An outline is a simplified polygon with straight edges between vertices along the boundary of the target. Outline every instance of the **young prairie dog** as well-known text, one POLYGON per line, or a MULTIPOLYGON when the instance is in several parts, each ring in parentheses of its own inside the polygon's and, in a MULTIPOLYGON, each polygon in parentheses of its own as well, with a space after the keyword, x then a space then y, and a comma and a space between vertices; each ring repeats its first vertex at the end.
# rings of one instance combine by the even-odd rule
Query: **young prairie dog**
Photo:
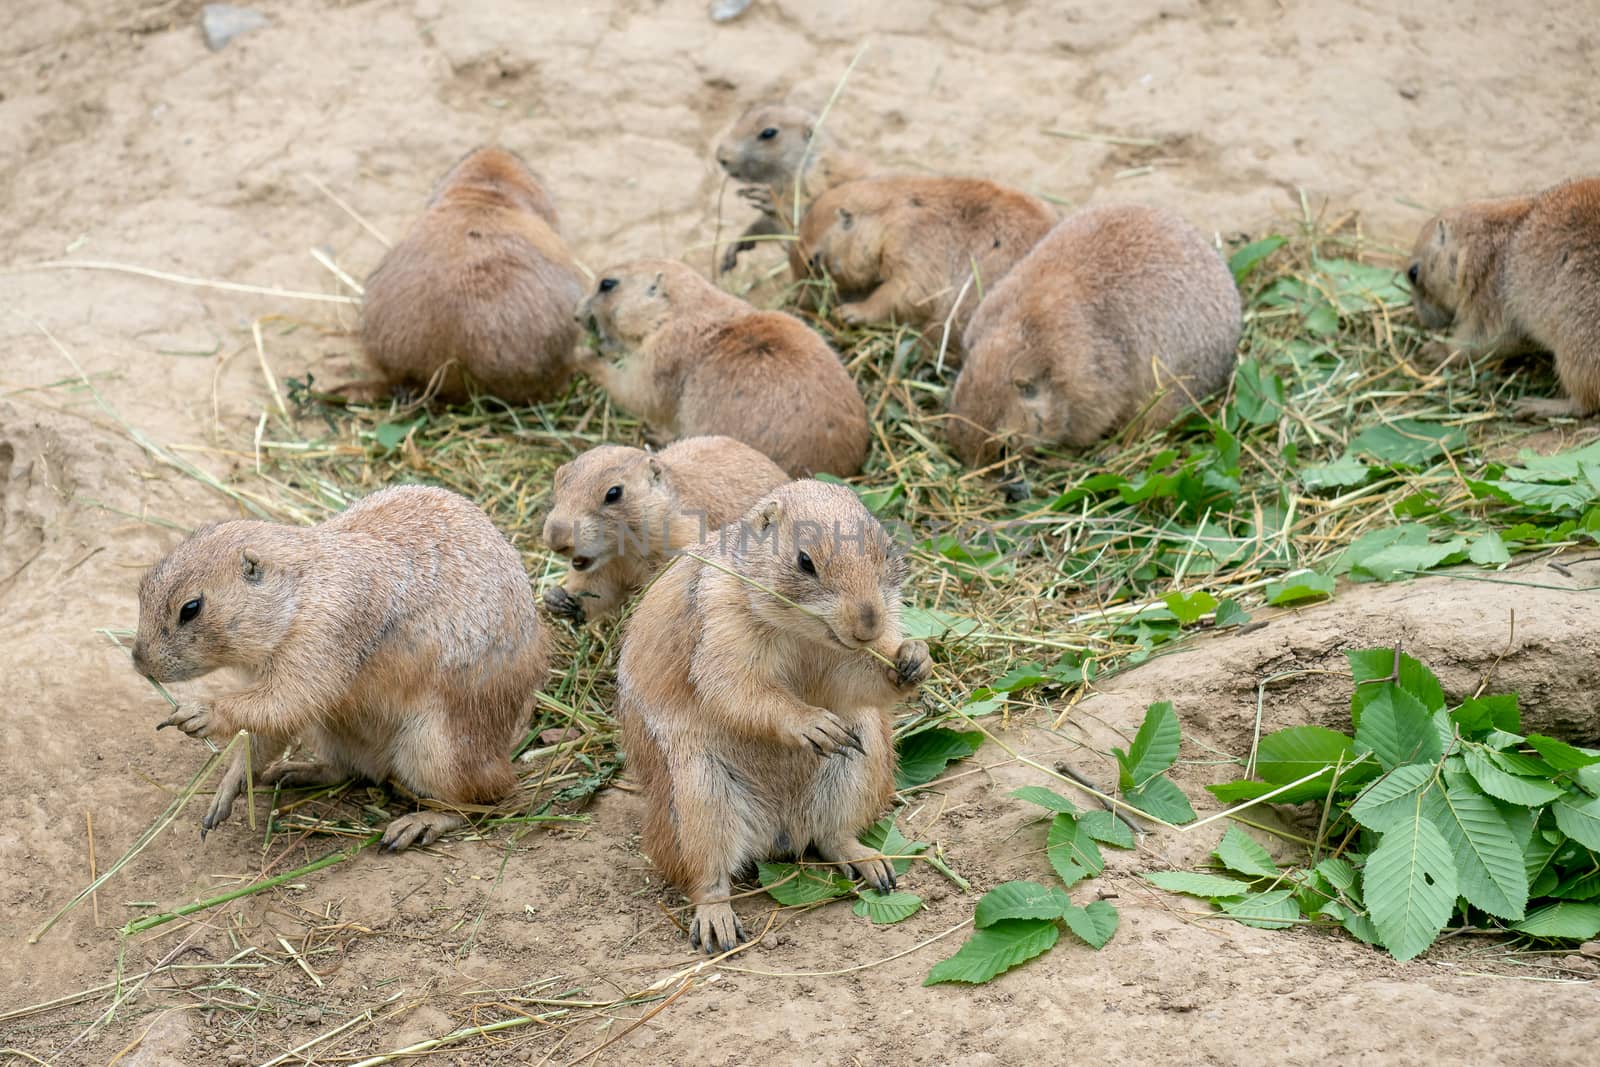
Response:
POLYGON ((1456 340, 1475 355, 1508 354, 1531 351, 1551 351, 1565 398, 1524 399, 1516 408, 1525 417, 1585 416, 1600 411, 1600 177, 1567 182, 1534 195, 1469 203, 1441 213, 1424 226, 1416 242, 1408 274, 1419 319, 1430 331, 1455 327, 1456 340))
POLYGON ((1231 273, 1216 250, 1188 223, 1167 210, 1134 205, 1086 208, 1061 222, 990 292, 973 317, 965 336, 966 360, 952 392, 948 437, 957 455, 970 466, 984 466, 998 458, 1003 448, 1053 444, 1085 446, 1137 419, 1148 429, 1166 425, 1185 407, 1225 386, 1233 370, 1241 327, 1242 303, 1231 273))
POLYGON ((689 437, 654 453, 626 446, 602 445, 589 450, 556 470, 552 506, 543 527, 543 539, 553 551, 569 559, 572 568, 561 583, 545 591, 546 608, 577 623, 604 620, 645 583, 666 557, 739 517, 762 496, 789 479, 769 458, 730 437, 689 437))
MULTIPOLYGON (((740 194, 762 213, 737 241, 725 251, 721 271, 732 271, 742 253, 754 248, 760 236, 793 234, 814 198, 836 185, 866 177, 872 171, 867 161, 843 148, 819 125, 816 117, 802 108, 773 104, 757 104, 746 110, 716 150, 717 161, 730 177, 745 184, 740 194)), ((791 263, 797 278, 804 275, 803 262, 791 254, 791 263)), ((795 242, 785 241, 792 253, 795 242)))
POLYGON ((579 310, 579 318, 598 334, 602 353, 623 357, 619 366, 589 351, 580 356, 580 369, 603 387, 617 405, 643 419, 669 438, 704 435, 726 435, 759 450, 795 477, 822 472, 848 477, 860 471, 869 445, 865 404, 835 351, 799 320, 782 312, 762 311, 723 291, 680 262, 644 259, 607 270, 579 310))
POLYGON ((360 336, 367 358, 388 383, 422 389, 442 372, 438 396, 449 401, 465 398, 469 378, 491 394, 512 404, 539 403, 555 398, 570 377, 578 332, 571 315, 586 288, 560 235, 555 208, 534 175, 512 153, 494 146, 474 150, 446 174, 412 231, 386 255, 366 282, 360 336))
POLYGON ((813 845, 825 860, 845 865, 882 892, 894 887, 894 867, 857 838, 886 808, 893 794, 892 708, 926 678, 931 668, 925 643, 901 636, 900 600, 905 568, 880 526, 847 487, 801 480, 780 487, 756 504, 741 521, 722 528, 704 550, 706 562, 681 556, 649 587, 628 624, 619 663, 618 701, 626 760, 647 801, 642 849, 693 904, 690 943, 711 953, 731 949, 746 936, 729 902, 732 880, 743 867, 765 858, 797 856, 813 845))
POLYGON ((946 320, 952 320, 950 337, 958 344, 974 308, 1057 222, 1056 212, 1042 200, 988 181, 960 178, 886 177, 853 182, 830 189, 815 200, 800 228, 799 254, 815 273, 824 273, 834 281, 844 301, 834 314, 845 324, 898 323, 941 334, 946 320))
MULTIPOLYGON (((324 523, 303 528, 258 521, 233 521, 201 527, 146 573, 140 585, 140 621, 132 658, 138 671, 159 683, 182 682, 228 667, 243 673, 248 685, 224 697, 181 704, 162 725, 225 742, 241 729, 283 747, 299 738, 316 754, 312 761, 277 761, 257 781, 302 785, 333 783, 354 775, 380 782, 392 777, 414 793, 454 804, 493 804, 514 790, 516 780, 509 758, 547 671, 544 638, 530 587, 517 554, 482 511, 462 496, 436 487, 404 486, 375 492, 324 523)), ((428 810, 395 818, 385 829, 381 844, 395 850, 426 843, 466 821, 454 813, 428 810)), ((226 819, 244 782, 242 757, 229 772, 201 826, 207 831, 226 819)))

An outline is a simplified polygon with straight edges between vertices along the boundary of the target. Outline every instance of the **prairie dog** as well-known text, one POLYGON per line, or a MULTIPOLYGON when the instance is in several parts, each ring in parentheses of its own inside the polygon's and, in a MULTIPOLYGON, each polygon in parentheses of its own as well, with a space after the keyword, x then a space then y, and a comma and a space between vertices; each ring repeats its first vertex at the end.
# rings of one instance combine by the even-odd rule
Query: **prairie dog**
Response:
POLYGON ((468 377, 499 398, 517 404, 544 402, 556 396, 570 377, 578 334, 572 315, 585 286, 559 232, 556 212, 544 189, 515 155, 501 148, 485 147, 470 153, 445 175, 420 219, 403 241, 389 251, 366 282, 360 339, 369 361, 390 384, 423 389, 442 370, 439 396, 450 401, 465 398, 468 377))
MULTIPOLYGON (((259 521, 233 521, 201 527, 145 573, 140 586, 140 621, 132 658, 139 672, 162 684, 194 679, 223 667, 242 673, 246 687, 216 699, 183 703, 161 726, 174 725, 190 736, 227 740, 240 729, 283 746, 300 737, 316 754, 311 762, 279 762, 259 776, 263 783, 327 784, 354 775, 380 782, 393 777, 414 793, 451 803, 494 804, 517 784, 509 758, 547 671, 544 635, 520 558, 483 512, 462 496, 436 487, 404 486, 375 492, 324 523, 302 528, 259 521)), ((381 842, 391 850, 426 843, 465 821, 453 812, 423 811, 390 821, 381 842)), ((226 819, 243 783, 242 759, 228 774, 201 826, 209 830, 226 819)))
POLYGON ((801 224, 799 254, 814 272, 825 272, 836 284, 844 301, 834 311, 844 324, 901 323, 927 331, 940 330, 955 311, 950 334, 958 343, 974 308, 1057 222, 1056 212, 1042 200, 988 181, 961 178, 881 177, 836 186, 817 198, 801 224))
POLYGON ((1062 221, 991 291, 972 318, 964 341, 968 356, 952 391, 948 437, 959 458, 972 467, 994 462, 1004 446, 1055 444, 1086 446, 1136 419, 1149 428, 1166 425, 1185 407, 1223 387, 1232 373, 1242 322, 1241 300, 1230 271, 1216 250, 1188 223, 1167 210, 1135 205, 1112 205, 1085 209, 1062 221))
POLYGON ((892 708, 926 678, 931 668, 925 643, 902 640, 900 599, 905 567, 877 522, 847 487, 806 480, 783 485, 757 503, 741 521, 724 527, 705 549, 706 563, 687 556, 676 559, 645 593, 628 624, 619 663, 618 701, 626 759, 647 800, 642 849, 695 906, 689 940, 709 953, 732 948, 746 936, 729 902, 732 879, 743 866, 768 857, 798 855, 811 845, 828 861, 842 863, 883 892, 894 887, 894 867, 856 839, 888 805, 893 792, 892 708))
POLYGON ((1418 236, 1408 274, 1419 319, 1430 331, 1454 327, 1457 341, 1474 354, 1509 354, 1528 351, 1551 351, 1565 398, 1525 399, 1518 404, 1518 414, 1535 417, 1584 416, 1600 411, 1600 178, 1573 180, 1531 196, 1474 202, 1449 209, 1428 222, 1418 236))
MULTIPOLYGON (((801 108, 775 104, 756 104, 745 111, 715 151, 718 163, 731 178, 746 184, 740 194, 762 214, 724 254, 722 272, 733 270, 740 255, 754 247, 759 236, 793 234, 813 199, 836 185, 866 177, 872 171, 867 161, 843 148, 818 124, 816 116, 801 108)), ((803 262, 791 254, 791 263, 797 278, 804 275, 803 262)), ((795 242, 786 241, 791 253, 795 242)))
POLYGON ((642 260, 607 269, 579 310, 579 318, 596 330, 602 353, 623 357, 619 366, 589 351, 580 356, 580 368, 606 390, 615 404, 640 417, 669 438, 724 434, 757 449, 794 476, 825 472, 844 477, 860 472, 870 440, 864 401, 836 353, 799 319, 777 311, 762 311, 721 290, 683 264, 665 260, 642 260))
POLYGON ((637 448, 605 444, 589 450, 557 469, 554 482, 554 503, 543 527, 543 540, 554 551, 570 560, 572 568, 561 583, 545 591, 546 608, 577 623, 604 619, 639 589, 667 556, 742 515, 757 500, 789 477, 763 454, 729 437, 689 437, 653 454, 637 448))

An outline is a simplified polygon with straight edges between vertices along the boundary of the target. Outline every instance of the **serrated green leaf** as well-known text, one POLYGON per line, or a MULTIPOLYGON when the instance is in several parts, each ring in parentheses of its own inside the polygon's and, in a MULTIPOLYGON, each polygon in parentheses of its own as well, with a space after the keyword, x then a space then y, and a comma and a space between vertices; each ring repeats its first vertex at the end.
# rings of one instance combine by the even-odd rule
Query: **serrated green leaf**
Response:
POLYGON ((1335 578, 1311 572, 1307 572, 1267 584, 1265 592, 1267 601, 1272 606, 1282 606, 1331 596, 1335 587, 1335 578))
POLYGON ((1523 919, 1528 898, 1528 883, 1521 850, 1507 822, 1489 799, 1475 789, 1470 780, 1457 780, 1446 789, 1430 789, 1423 797, 1423 812, 1441 832, 1455 857, 1459 895, 1476 907, 1506 921, 1523 919))
POLYGON ((1384 945, 1398 961, 1413 959, 1432 944, 1451 915, 1458 893, 1457 871, 1448 843, 1432 821, 1419 813, 1384 832, 1378 846, 1369 854, 1363 874, 1363 899, 1384 945))
POLYGON ((1079 810, 1071 801, 1047 787, 1031 785, 1019 788, 1011 793, 1012 797, 1038 805, 1054 812, 1062 812, 1070 814, 1077 814, 1079 810))
POLYGON ((1539 734, 1532 734, 1527 737, 1527 743, 1532 747, 1554 768, 1561 771, 1577 770, 1591 765, 1600 764, 1600 754, 1590 754, 1560 740, 1539 734))
MULTIPOLYGON (((857 836, 861 843, 888 857, 907 857, 924 852, 929 846, 927 842, 911 842, 896 828, 892 813, 857 836)), ((894 858, 889 861, 897 875, 904 874, 914 861, 908 858, 894 858)))
POLYGON ((969 757, 981 747, 983 736, 981 731, 960 732, 942 727, 936 727, 903 737, 899 744, 899 757, 895 779, 897 789, 905 789, 928 783, 943 774, 948 762, 969 757))
POLYGON ((1393 545, 1375 552, 1354 563, 1351 574, 1363 574, 1382 582, 1390 582, 1432 569, 1443 564, 1460 562, 1466 555, 1466 538, 1457 537, 1446 542, 1415 545, 1393 545))
POLYGON ((1384 832, 1415 818, 1420 810, 1422 794, 1434 786, 1434 767, 1421 764, 1410 764, 1398 768, 1366 789, 1349 808, 1349 815, 1362 825, 1374 831, 1384 832))
POLYGON ((1235 250, 1229 258, 1229 266, 1237 285, 1241 283, 1259 264, 1288 242, 1281 236, 1273 235, 1248 243, 1235 250))
POLYGON ((1352 912, 1343 919, 1341 924, 1346 931, 1364 943, 1381 947, 1381 936, 1368 913, 1352 912))
POLYGON ((1140 878, 1169 892, 1185 894, 1212 900, 1243 897, 1251 892, 1251 885, 1235 879, 1212 874, 1188 871, 1154 871, 1141 873, 1140 878))
POLYGON ((903 609, 901 620, 903 637, 908 640, 917 639, 923 640, 964 637, 979 629, 980 621, 933 609, 908 606, 903 609))
POLYGON ((1391 466, 1416 468, 1440 455, 1447 449, 1459 449, 1465 442, 1465 432, 1461 427, 1447 426, 1411 418, 1403 418, 1368 427, 1351 439, 1348 448, 1350 454, 1363 455, 1391 466))
POLYGON ((1541 758, 1512 750, 1501 751, 1490 748, 1487 753, 1494 764, 1513 775, 1546 779, 1553 778, 1557 772, 1555 768, 1541 758))
MULTIPOLYGON (((1219 800, 1229 805, 1262 797, 1277 787, 1271 783, 1245 779, 1231 782, 1205 785, 1205 788, 1219 800)), ((1288 795, 1298 792, 1292 789, 1288 795)), ((1315 786, 1315 782, 1307 784, 1315 786)), ((1293 801, 1281 801, 1287 803, 1293 801)))
POLYGON ((849 879, 833 871, 814 868, 802 868, 792 863, 764 863, 758 863, 758 874, 762 885, 773 898, 785 906, 805 905, 840 897, 852 891, 853 885, 849 879))
POLYGON ((1053 818, 1047 834, 1046 857, 1067 888, 1086 878, 1098 875, 1104 868, 1104 860, 1093 839, 1079 826, 1075 817, 1061 812, 1053 818))
POLYGON ((1351 666, 1352 680, 1357 683, 1351 693, 1352 726, 1358 729, 1365 707, 1384 690, 1377 680, 1394 678, 1392 682, 1411 695, 1430 713, 1444 709, 1446 704, 1442 687, 1431 670, 1415 658, 1391 648, 1347 651, 1347 659, 1351 666))
POLYGON ((1238 625, 1244 625, 1250 621, 1251 616, 1245 611, 1232 599, 1224 599, 1217 607, 1214 619, 1214 624, 1218 629, 1238 625))
POLYGON ((1561 901, 1533 909, 1523 921, 1512 925, 1511 929, 1531 936, 1566 939, 1587 940, 1600 934, 1600 904, 1574 901, 1561 901))
POLYGON ((995 886, 980 899, 976 907, 974 921, 976 928, 985 928, 999 921, 1014 919, 1058 919, 1071 902, 1063 890, 1028 881, 1011 881, 995 886))
POLYGON ((1548 781, 1509 774, 1501 768, 1481 749, 1468 747, 1462 753, 1466 768, 1483 792, 1506 802, 1531 807, 1544 805, 1562 795, 1564 790, 1548 781))
POLYGON ((1565 793, 1551 805, 1557 827, 1571 839, 1592 850, 1600 851, 1600 799, 1572 793, 1565 793))
POLYGON ((1236 825, 1229 825, 1213 854, 1226 868, 1239 873, 1256 877, 1275 877, 1281 873, 1265 848, 1236 825))
POLYGON ((1600 870, 1591 870, 1581 875, 1563 880, 1549 895, 1562 899, 1575 900, 1591 900, 1600 896, 1600 870))
POLYGON ((403 422, 381 423, 374 427, 373 436, 376 443, 386 451, 392 451, 400 446, 413 430, 423 425, 427 420, 428 415, 424 414, 403 422))
POLYGON ((1349 488, 1365 484, 1371 478, 1372 468, 1347 452, 1335 461, 1304 466, 1297 473, 1302 486, 1309 492, 1316 492, 1326 489, 1338 489, 1349 488))
POLYGON ((1168 823, 1179 825, 1192 821, 1197 817, 1187 798, 1179 787, 1166 777, 1154 777, 1141 789, 1125 790, 1122 798, 1126 803, 1168 823))
POLYGON ((1266 892, 1251 894, 1241 899, 1220 901, 1219 906, 1223 912, 1242 924, 1263 929, 1281 929, 1294 925, 1302 914, 1289 889, 1278 889, 1266 892))
POLYGON ((1060 929, 1054 920, 1015 919, 1002 921, 974 933, 955 954, 935 965, 922 984, 927 986, 945 982, 982 983, 1050 949, 1058 941, 1060 929))
POLYGON ((1496 566, 1510 561, 1510 554, 1499 534, 1492 530, 1478 537, 1472 544, 1469 550, 1469 557, 1471 561, 1482 566, 1496 566))
POLYGON ((884 925, 900 922, 914 914, 923 907, 922 897, 902 890, 883 894, 867 887, 859 892, 859 898, 852 909, 856 915, 869 918, 873 923, 884 925))
MULTIPOLYGON (((1362 761, 1350 736, 1319 726, 1299 726, 1273 732, 1262 738, 1257 750, 1256 773, 1261 779, 1274 784, 1287 784, 1323 768, 1343 764, 1339 780, 1345 786, 1358 785, 1377 776, 1380 768, 1370 757, 1362 761)), ((1275 799, 1281 804, 1325 797, 1335 780, 1331 772, 1275 799)))
POLYGON ((1114 749, 1124 774, 1123 783, 1126 788, 1139 788, 1152 778, 1170 768, 1179 754, 1181 735, 1179 722, 1170 702, 1160 702, 1149 705, 1143 721, 1126 755, 1114 749))
POLYGON ((1314 870, 1327 880, 1329 884, 1339 891, 1348 893, 1355 888, 1357 879, 1355 868, 1349 861, 1341 857, 1328 857, 1318 863, 1314 870))
POLYGON ((1108 901, 1096 900, 1082 907, 1070 906, 1062 914, 1068 927, 1077 937, 1097 950, 1103 947, 1113 935, 1118 925, 1119 917, 1115 908, 1108 901))
POLYGON ((1383 768, 1392 769, 1404 764, 1437 762, 1442 754, 1442 744, 1429 710, 1413 695, 1394 683, 1380 683, 1371 687, 1378 691, 1366 702, 1355 735, 1356 742, 1371 749, 1383 768))
POLYGON ((1128 825, 1108 810, 1086 812, 1078 817, 1079 827, 1092 838, 1098 842, 1126 849, 1134 848, 1136 843, 1134 833, 1128 825))
POLYGON ((1190 626, 1217 607, 1218 601, 1210 594, 1202 590, 1187 594, 1175 590, 1164 595, 1163 601, 1181 626, 1190 626))

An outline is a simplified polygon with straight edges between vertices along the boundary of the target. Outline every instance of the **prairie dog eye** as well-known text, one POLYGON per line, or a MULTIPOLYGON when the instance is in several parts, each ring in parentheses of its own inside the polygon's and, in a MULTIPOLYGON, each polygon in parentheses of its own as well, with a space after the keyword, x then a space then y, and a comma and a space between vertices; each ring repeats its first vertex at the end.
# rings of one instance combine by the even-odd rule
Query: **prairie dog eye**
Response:
POLYGON ((1030 380, 1022 379, 1015 379, 1014 385, 1023 399, 1032 399, 1037 395, 1038 389, 1036 383, 1030 380))
POLYGON ((760 140, 770 140, 776 137, 780 131, 774 127, 766 127, 758 135, 760 140))
POLYGON ((197 597, 182 605, 179 612, 178 621, 180 625, 187 624, 199 615, 203 606, 203 598, 197 597))
POLYGON ((608 505, 615 504, 622 498, 624 488, 620 485, 614 485, 607 490, 604 497, 604 503, 608 505))
POLYGON ((799 551, 797 558, 797 564, 800 570, 815 577, 817 573, 814 563, 809 555, 804 551, 799 551))
POLYGON ((1413 287, 1417 285, 1419 278, 1419 264, 1413 263, 1408 267, 1407 276, 1410 283, 1413 287))
POLYGON ((599 282, 598 291, 602 293, 608 292, 616 288, 618 281, 616 278, 606 277, 599 282))

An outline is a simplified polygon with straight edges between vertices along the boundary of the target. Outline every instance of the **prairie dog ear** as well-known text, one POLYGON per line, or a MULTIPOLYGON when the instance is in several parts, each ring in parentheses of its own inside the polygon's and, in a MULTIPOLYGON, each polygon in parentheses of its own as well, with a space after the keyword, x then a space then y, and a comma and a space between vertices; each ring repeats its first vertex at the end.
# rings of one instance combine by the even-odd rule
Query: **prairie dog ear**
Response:
POLYGON ((647 468, 650 482, 657 485, 661 483, 664 477, 664 469, 656 456, 651 455, 647 460, 647 468))
POLYGON ((812 140, 815 134, 814 127, 810 124, 806 124, 803 128, 803 138, 808 141, 812 140))
POLYGON ((1447 224, 1442 217, 1436 222, 1435 239, 1435 243, 1439 245, 1445 244, 1449 237, 1449 230, 1447 224))
POLYGON ((780 520, 783 513, 782 504, 776 500, 770 500, 763 505, 755 517, 756 526, 759 532, 764 532, 768 530, 780 520))
POLYGON ((264 573, 264 566, 258 555, 250 549, 246 549, 241 552, 241 575, 246 581, 254 584, 260 582, 264 573))
POLYGON ((655 296, 660 294, 664 278, 664 272, 657 272, 647 291, 649 296, 655 296))
POLYGON ((849 230, 853 227, 854 217, 849 210, 842 208, 837 209, 838 223, 841 229, 845 230, 849 230))

